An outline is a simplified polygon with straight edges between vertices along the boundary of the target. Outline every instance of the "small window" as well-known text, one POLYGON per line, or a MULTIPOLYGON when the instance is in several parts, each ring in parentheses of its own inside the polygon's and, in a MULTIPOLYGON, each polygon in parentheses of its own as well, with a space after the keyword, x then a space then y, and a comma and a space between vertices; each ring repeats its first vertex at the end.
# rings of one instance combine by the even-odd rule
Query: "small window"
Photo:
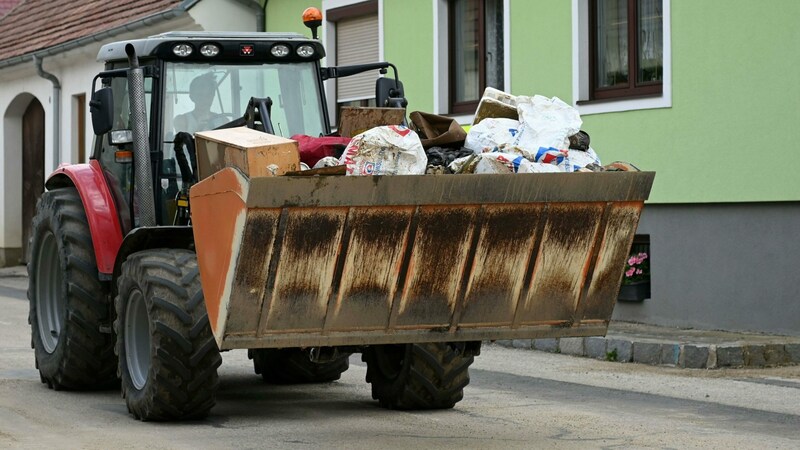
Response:
POLYGON ((77 94, 73 96, 73 125, 74 129, 73 138, 73 145, 74 151, 73 153, 76 157, 75 163, 82 163, 86 162, 86 135, 85 131, 86 125, 86 116, 85 118, 86 105, 85 94, 77 94))
POLYGON ((590 7, 590 96, 590 100, 598 100, 658 95, 662 94, 663 70, 663 9, 662 0, 590 0, 590 7))
POLYGON ((451 0, 449 4, 450 55, 449 60, 450 113, 474 113, 483 90, 488 86, 502 90, 504 77, 503 11, 501 0, 451 0))

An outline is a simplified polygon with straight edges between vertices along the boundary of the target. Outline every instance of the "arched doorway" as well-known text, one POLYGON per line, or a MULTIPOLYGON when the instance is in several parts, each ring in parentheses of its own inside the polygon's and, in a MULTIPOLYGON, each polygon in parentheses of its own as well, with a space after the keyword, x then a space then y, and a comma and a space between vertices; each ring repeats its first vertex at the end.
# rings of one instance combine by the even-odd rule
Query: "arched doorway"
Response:
POLYGON ((37 202, 44 190, 44 161, 45 139, 45 113, 42 105, 35 97, 27 107, 22 117, 22 259, 27 263, 28 246, 31 230, 31 223, 34 215, 37 202))

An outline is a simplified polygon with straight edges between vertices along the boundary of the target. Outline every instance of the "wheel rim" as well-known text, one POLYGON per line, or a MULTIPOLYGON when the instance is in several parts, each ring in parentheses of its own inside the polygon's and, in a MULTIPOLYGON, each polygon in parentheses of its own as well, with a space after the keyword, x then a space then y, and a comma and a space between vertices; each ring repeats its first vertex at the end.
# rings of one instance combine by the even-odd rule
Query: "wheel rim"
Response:
POLYGON ((129 375, 132 383, 137 390, 141 390, 145 385, 150 367, 150 329, 146 305, 141 291, 135 289, 130 295, 126 306, 124 331, 126 360, 129 375))
POLYGON ((52 232, 48 231, 43 237, 36 260, 36 312, 40 339, 46 353, 53 353, 56 349, 65 319, 66 301, 65 295, 61 295, 61 288, 63 281, 63 275, 58 254, 58 248, 56 238, 52 232))

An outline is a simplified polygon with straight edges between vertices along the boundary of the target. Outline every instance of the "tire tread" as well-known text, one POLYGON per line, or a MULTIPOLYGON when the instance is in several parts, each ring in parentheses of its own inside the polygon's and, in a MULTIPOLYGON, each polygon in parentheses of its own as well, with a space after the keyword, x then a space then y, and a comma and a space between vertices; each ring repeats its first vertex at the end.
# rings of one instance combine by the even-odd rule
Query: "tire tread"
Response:
POLYGON ((32 344, 36 354, 36 363, 42 382, 56 390, 88 390, 107 389, 117 385, 116 370, 116 357, 113 350, 113 336, 99 332, 99 325, 110 321, 108 285, 99 280, 91 234, 80 196, 74 186, 45 192, 37 204, 29 247, 31 251, 28 267, 29 279, 28 297, 30 302, 29 322, 32 330, 32 344), (63 277, 62 295, 66 296, 66 308, 62 330, 64 337, 51 355, 46 352, 39 341, 38 321, 36 311, 36 285, 39 275, 35 273, 40 241, 47 232, 52 232, 56 240, 63 277))
POLYGON ((125 295, 135 288, 141 291, 147 304, 151 323, 155 325, 150 329, 151 353, 151 365, 145 385, 138 391, 130 381, 126 366, 124 336, 117 339, 116 352, 119 357, 119 371, 123 379, 122 386, 128 409, 136 419, 157 421, 199 419, 206 417, 216 402, 216 393, 219 384, 217 370, 222 360, 211 330, 203 299, 195 253, 179 249, 154 249, 134 253, 123 263, 122 274, 118 280, 119 294, 116 299, 117 320, 113 324, 118 336, 123 326, 124 311, 126 306, 125 295))
POLYGON ((450 409, 463 398, 463 389, 470 383, 468 369, 474 360, 473 356, 466 356, 459 351, 459 347, 446 343, 424 343, 420 344, 405 344, 402 359, 395 353, 388 352, 390 346, 375 346, 367 348, 361 357, 367 364, 367 381, 372 385, 372 398, 378 400, 381 406, 390 409, 412 410, 427 409, 450 409), (392 357, 400 367, 398 374, 384 374, 378 359, 392 357))

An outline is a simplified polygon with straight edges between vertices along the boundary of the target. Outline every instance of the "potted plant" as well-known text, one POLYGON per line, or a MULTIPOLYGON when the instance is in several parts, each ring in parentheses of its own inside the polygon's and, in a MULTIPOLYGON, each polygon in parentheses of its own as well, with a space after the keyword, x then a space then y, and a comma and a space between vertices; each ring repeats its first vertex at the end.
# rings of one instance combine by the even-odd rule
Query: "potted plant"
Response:
POLYGON ((645 252, 640 252, 629 256, 626 262, 625 270, 622 281, 622 285, 618 297, 619 300, 626 301, 641 301, 650 297, 650 264, 649 255, 645 252))

